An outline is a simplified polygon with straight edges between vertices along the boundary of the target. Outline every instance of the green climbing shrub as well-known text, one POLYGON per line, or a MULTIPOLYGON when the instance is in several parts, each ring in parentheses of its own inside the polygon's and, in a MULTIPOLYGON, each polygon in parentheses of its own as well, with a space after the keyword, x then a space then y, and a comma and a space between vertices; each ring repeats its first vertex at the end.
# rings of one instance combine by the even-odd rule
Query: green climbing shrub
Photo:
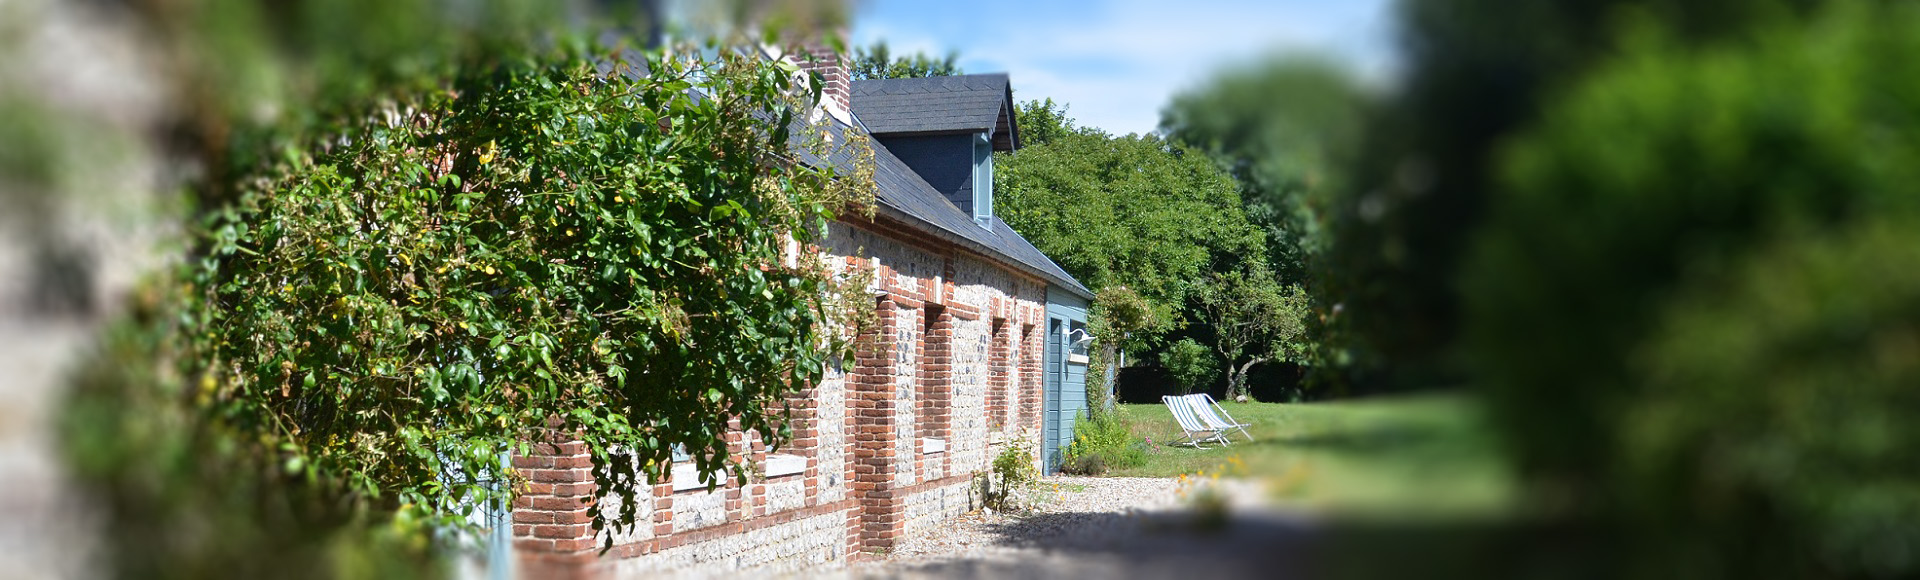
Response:
POLYGON ((826 301, 837 280, 818 260, 788 255, 790 238, 806 244, 837 212, 864 204, 872 182, 792 160, 789 130, 810 101, 793 97, 788 82, 795 68, 745 52, 721 51, 712 62, 661 52, 647 53, 639 76, 629 78, 630 66, 597 67, 616 47, 569 43, 513 61, 461 70, 441 85, 369 117, 345 121, 333 146, 288 147, 244 190, 240 202, 208 223, 210 254, 187 271, 184 374, 198 377, 199 395, 212 418, 252 435, 293 474, 311 471, 366 498, 389 496, 431 514, 450 516, 481 489, 448 480, 448 474, 509 475, 498 454, 543 428, 583 432, 603 491, 624 494, 661 476, 676 444, 692 451, 705 474, 737 466, 723 439, 733 421, 777 446, 789 436, 777 413, 787 395, 820 379, 829 359, 849 352, 826 301))
MULTIPOLYGON (((830 360, 851 353, 850 323, 861 317, 837 297, 858 284, 804 251, 839 213, 872 207, 871 152, 857 134, 827 135, 802 122, 818 92, 790 84, 798 69, 747 50, 724 49, 705 59, 695 47, 645 51, 558 34, 545 47, 425 72, 410 85, 362 108, 320 112, 314 131, 261 135, 234 170, 235 203, 214 209, 192 231, 199 254, 158 285, 156 304, 162 400, 189 405, 212 445, 311 493, 319 513, 397 513, 427 529, 464 526, 473 507, 507 499, 515 488, 486 484, 515 477, 500 458, 550 430, 578 434, 589 444, 600 493, 628 496, 663 476, 676 445, 691 451, 703 474, 748 474, 723 437, 744 428, 777 448, 791 436, 781 416, 786 398, 821 379, 830 360)), ((617 514, 596 511, 595 527, 633 525, 635 501, 617 514)))
POLYGON ((1110 412, 1115 404, 1119 366, 1126 352, 1143 350, 1147 339, 1169 327, 1172 313, 1163 307, 1157 307, 1127 285, 1115 285, 1098 290, 1089 314, 1088 332, 1095 337, 1085 386, 1089 411, 1097 416, 1110 412))

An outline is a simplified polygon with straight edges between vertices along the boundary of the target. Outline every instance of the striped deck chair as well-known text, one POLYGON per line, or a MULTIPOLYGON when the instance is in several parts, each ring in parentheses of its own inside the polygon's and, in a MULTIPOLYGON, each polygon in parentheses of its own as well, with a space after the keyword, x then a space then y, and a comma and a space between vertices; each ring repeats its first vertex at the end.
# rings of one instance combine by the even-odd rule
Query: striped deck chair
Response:
POLYGON ((1252 424, 1237 422, 1213 399, 1205 392, 1185 396, 1190 400, 1195 415, 1204 423, 1211 427, 1219 430, 1223 435, 1231 430, 1237 429, 1245 435, 1249 441, 1253 441, 1251 434, 1245 429, 1252 424))
POLYGON ((1168 395, 1163 397, 1163 402, 1168 408, 1185 434, 1185 439, 1171 443, 1177 445, 1190 445, 1199 449, 1204 442, 1215 441, 1224 445, 1228 443, 1221 428, 1213 427, 1196 415, 1193 400, 1185 397, 1168 395))

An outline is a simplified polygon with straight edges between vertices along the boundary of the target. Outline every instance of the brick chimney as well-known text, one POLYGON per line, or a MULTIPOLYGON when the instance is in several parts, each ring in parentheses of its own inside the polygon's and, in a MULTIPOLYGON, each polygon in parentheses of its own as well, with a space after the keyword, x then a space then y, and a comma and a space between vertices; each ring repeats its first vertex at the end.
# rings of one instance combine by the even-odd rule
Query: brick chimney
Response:
POLYGON ((793 58, 803 71, 816 74, 822 79, 820 108, 829 115, 844 123, 852 124, 850 87, 851 79, 847 65, 847 57, 818 41, 807 44, 793 54, 793 58))

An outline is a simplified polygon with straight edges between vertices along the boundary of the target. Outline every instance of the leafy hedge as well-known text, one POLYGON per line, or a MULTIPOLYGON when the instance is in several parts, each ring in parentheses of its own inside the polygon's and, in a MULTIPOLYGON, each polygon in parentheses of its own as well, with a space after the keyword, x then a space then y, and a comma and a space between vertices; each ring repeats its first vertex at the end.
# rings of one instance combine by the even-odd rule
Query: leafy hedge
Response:
POLYGON ((585 431, 603 488, 627 493, 638 480, 658 479, 677 444, 694 451, 704 472, 735 466, 723 438, 733 421, 778 446, 789 434, 777 415, 786 396, 819 380, 829 358, 846 353, 826 300, 837 281, 817 260, 790 257, 789 238, 806 244, 839 210, 864 203, 871 184, 789 160, 789 129, 809 102, 790 96, 791 66, 728 50, 711 63, 663 53, 648 54, 643 71, 604 66, 611 48, 575 44, 498 66, 466 69, 442 87, 344 125, 335 144, 289 150, 244 191, 240 203, 211 222, 212 254, 190 269, 186 373, 197 377, 210 414, 231 428, 259 435, 292 474, 311 470, 366 497, 392 496, 436 514, 451 514, 479 489, 458 482, 477 475, 506 477, 498 453, 542 427, 585 431))
MULTIPOLYGON (((858 134, 829 135, 805 122, 818 90, 792 82, 799 70, 746 49, 721 48, 704 59, 698 47, 643 51, 558 33, 528 49, 420 69, 376 98, 300 111, 296 131, 268 128, 235 138, 221 174, 200 184, 202 200, 230 198, 188 229, 195 255, 149 287, 140 310, 83 375, 67 425, 82 477, 106 489, 117 520, 164 530, 216 521, 215 530, 259 528, 259 535, 311 527, 310 539, 343 524, 389 522, 404 541, 424 541, 427 531, 463 526, 470 510, 510 497, 516 475, 500 458, 550 431, 579 434, 589 445, 601 494, 627 496, 664 475, 676 445, 691 452, 705 476, 747 477, 751 470, 727 449, 725 434, 746 429, 776 447, 791 437, 783 416, 786 399, 820 380, 831 359, 848 356, 869 301, 842 299, 865 282, 856 272, 837 272, 806 250, 837 214, 872 208, 871 152, 858 134)), ((194 558, 210 573, 248 557, 243 548, 326 551, 297 537, 259 542, 212 538, 126 570, 166 571, 194 558)), ((596 512, 595 527, 633 525, 635 501, 617 516, 596 512)))

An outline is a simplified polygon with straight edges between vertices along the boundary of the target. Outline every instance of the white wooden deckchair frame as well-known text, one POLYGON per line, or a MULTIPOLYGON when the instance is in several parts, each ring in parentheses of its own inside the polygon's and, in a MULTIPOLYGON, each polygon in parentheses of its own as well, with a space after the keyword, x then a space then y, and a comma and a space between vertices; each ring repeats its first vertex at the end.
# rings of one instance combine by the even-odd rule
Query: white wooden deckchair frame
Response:
POLYGON ((1251 423, 1241 423, 1233 419, 1218 402, 1205 393, 1197 393, 1185 396, 1191 401, 1192 407, 1199 419, 1207 425, 1220 431, 1223 435, 1228 431, 1236 429, 1243 433, 1251 443, 1254 439, 1246 429, 1251 423))
POLYGON ((1184 433, 1184 439, 1171 443, 1177 445, 1190 445, 1199 449, 1205 441, 1216 441, 1223 445, 1229 444, 1222 429, 1209 424, 1196 413, 1193 400, 1180 396, 1168 395, 1163 397, 1163 403, 1167 406, 1184 433))

